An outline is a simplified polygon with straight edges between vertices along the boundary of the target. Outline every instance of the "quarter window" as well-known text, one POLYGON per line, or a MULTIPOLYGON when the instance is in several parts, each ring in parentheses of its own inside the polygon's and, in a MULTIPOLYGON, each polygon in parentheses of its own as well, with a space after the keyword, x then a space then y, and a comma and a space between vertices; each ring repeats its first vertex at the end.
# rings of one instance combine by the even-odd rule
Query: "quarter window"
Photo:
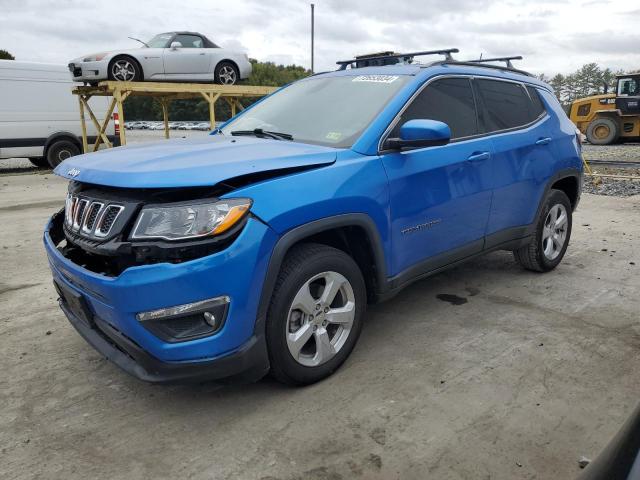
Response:
POLYGON ((508 82, 480 79, 475 80, 478 90, 483 100, 485 109, 485 128, 487 132, 503 130, 519 127, 527 124, 531 122, 529 105, 530 103, 528 96, 520 84, 508 82))
POLYGON ((535 120, 541 116, 545 112, 545 108, 543 104, 537 89, 531 86, 526 86, 527 90, 529 94, 531 101, 529 106, 530 108, 530 119, 531 121, 535 120))
POLYGON ((451 129, 451 139, 471 136, 478 133, 476 109, 470 80, 465 78, 447 78, 432 82, 418 95, 402 114, 398 122, 389 137, 398 137, 400 128, 406 121, 414 119, 427 119, 436 120, 446 123, 451 129))
POLYGON ((194 35, 177 35, 173 41, 181 43, 182 48, 203 48, 203 41, 201 37, 194 35))

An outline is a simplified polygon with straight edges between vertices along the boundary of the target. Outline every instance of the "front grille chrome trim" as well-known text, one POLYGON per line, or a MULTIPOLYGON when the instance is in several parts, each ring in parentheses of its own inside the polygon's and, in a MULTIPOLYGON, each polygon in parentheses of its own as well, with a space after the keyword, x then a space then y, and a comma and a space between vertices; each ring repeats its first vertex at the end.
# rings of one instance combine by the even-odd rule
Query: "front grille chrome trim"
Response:
POLYGON ((113 227, 122 211, 124 210, 124 206, 111 204, 105 208, 97 221, 94 233, 94 236, 98 238, 103 238, 107 236, 113 227), (106 230, 103 230, 105 217, 113 209, 117 209, 115 216, 106 230))
POLYGON ((113 204, 95 199, 85 198, 69 193, 65 200, 65 205, 64 222, 69 231, 87 238, 96 240, 105 238, 109 235, 117 221, 121 213, 125 210, 125 206, 117 204, 113 204), (109 224, 105 226, 105 218, 109 217, 109 224))
POLYGON ((90 235, 96 225, 101 213, 105 203, 95 201, 90 204, 86 209, 85 219, 82 224, 82 233, 90 235), (89 225, 89 221, 93 213, 97 209, 95 219, 91 225, 89 225))
POLYGON ((83 223, 89 201, 85 199, 79 199, 76 203, 73 216, 73 230, 78 231, 82 223, 83 223))

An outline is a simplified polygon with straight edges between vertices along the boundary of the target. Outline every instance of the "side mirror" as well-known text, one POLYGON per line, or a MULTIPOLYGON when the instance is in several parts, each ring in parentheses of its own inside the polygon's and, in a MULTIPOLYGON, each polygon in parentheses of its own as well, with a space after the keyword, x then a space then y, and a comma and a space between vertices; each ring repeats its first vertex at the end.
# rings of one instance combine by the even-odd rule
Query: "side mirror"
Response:
POLYGON ((401 126, 400 131, 399 138, 388 138, 385 143, 386 148, 394 149, 415 148, 444 145, 450 142, 451 136, 451 132, 449 127, 446 123, 434 120, 424 119, 414 119, 406 122, 401 126))
POLYGON ((176 41, 175 41, 170 44, 170 48, 171 50, 175 50, 182 47, 182 44, 180 42, 176 41))

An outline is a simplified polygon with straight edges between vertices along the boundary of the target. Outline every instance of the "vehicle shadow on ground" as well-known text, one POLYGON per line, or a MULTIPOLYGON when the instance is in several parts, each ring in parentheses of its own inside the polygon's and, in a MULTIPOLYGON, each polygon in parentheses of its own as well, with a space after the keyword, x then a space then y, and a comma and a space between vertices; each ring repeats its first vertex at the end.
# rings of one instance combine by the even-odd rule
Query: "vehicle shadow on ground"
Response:
MULTIPOLYGON (((385 340, 398 328, 403 328, 402 322, 415 322, 410 315, 396 315, 400 311, 405 312, 413 310, 427 315, 425 323, 436 322, 437 318, 428 315, 429 311, 445 308, 456 308, 467 303, 476 295, 481 295, 489 273, 499 275, 506 286, 515 281, 532 278, 540 275, 535 273, 526 271, 516 264, 510 252, 493 253, 470 261, 452 269, 413 283, 391 299, 383 303, 368 306, 363 331, 352 355, 333 376, 317 384, 302 389, 322 388, 323 384, 335 380, 344 381, 349 374, 350 363, 363 361, 370 363, 375 368, 376 356, 375 352, 385 344, 385 340), (393 315, 393 321, 389 321, 389 315, 393 315)), ((258 398, 273 396, 286 395, 301 388, 284 385, 267 376, 256 383, 244 383, 236 381, 178 385, 164 388, 172 401, 179 401, 199 396, 229 400, 242 398, 249 394, 258 398)))

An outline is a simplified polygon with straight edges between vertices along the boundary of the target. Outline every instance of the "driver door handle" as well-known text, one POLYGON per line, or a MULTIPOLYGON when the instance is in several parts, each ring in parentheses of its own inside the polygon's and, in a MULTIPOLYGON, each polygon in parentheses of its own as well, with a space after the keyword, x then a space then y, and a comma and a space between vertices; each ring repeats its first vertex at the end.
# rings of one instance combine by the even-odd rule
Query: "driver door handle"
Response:
POLYGON ((550 143, 551 142, 551 138, 549 137, 539 138, 535 143, 537 145, 546 145, 550 143))
POLYGON ((490 158, 490 152, 475 152, 470 156, 468 157, 467 161, 470 162, 477 162, 487 160, 490 158))

